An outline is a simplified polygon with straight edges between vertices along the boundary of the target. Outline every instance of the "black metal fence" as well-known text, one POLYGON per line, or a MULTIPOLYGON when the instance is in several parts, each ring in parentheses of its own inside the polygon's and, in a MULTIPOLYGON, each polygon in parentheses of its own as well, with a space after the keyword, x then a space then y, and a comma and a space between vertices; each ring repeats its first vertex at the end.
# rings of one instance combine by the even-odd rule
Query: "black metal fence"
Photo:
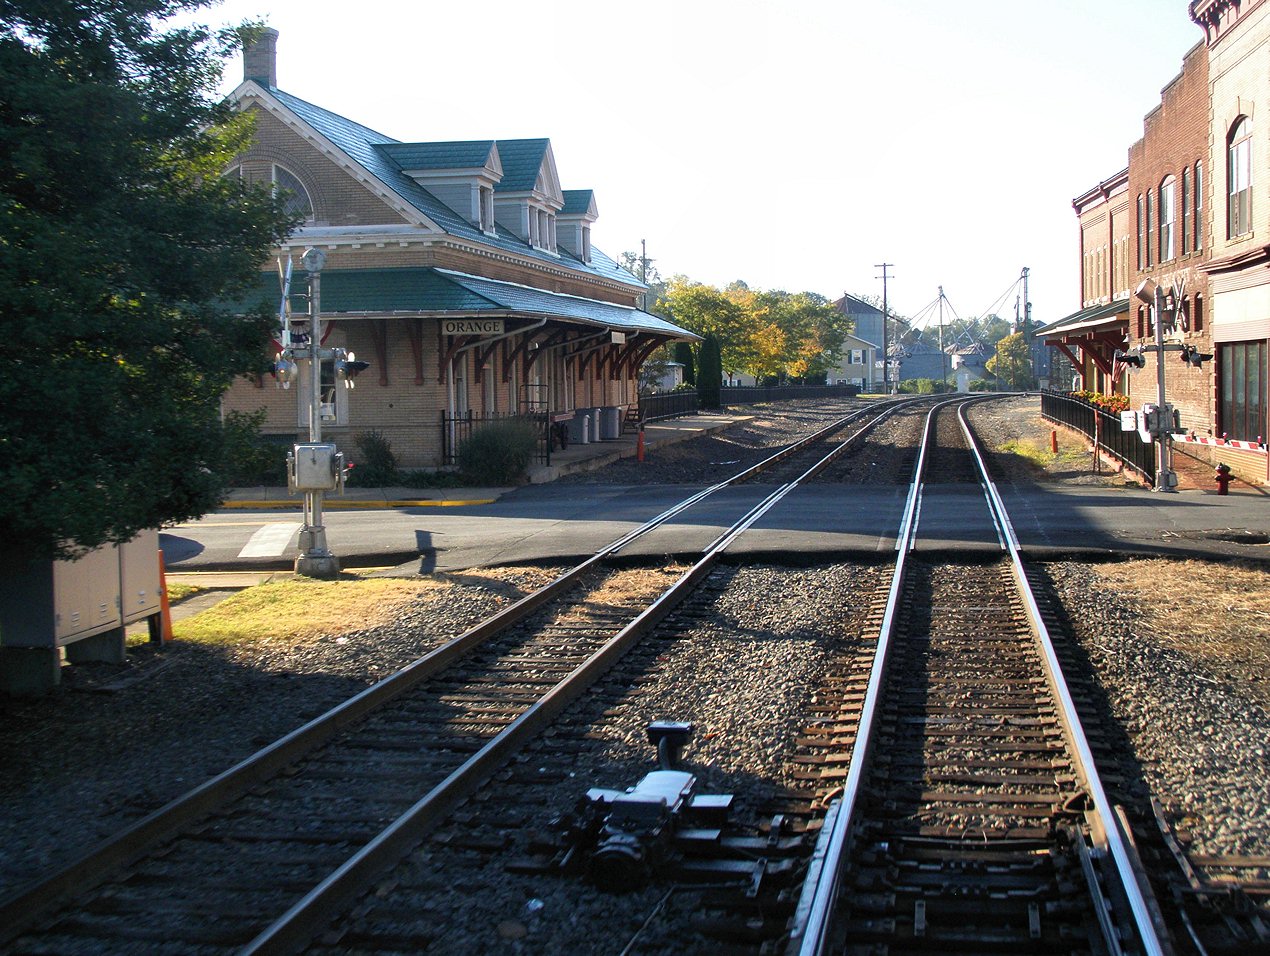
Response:
POLYGON ((859 395, 860 391, 859 385, 837 385, 812 386, 796 385, 772 386, 752 386, 726 387, 721 390, 721 402, 724 406, 754 404, 772 401, 789 400, 806 400, 830 397, 853 397, 859 395))
MULTIPOLYGON (((720 405, 726 407, 784 400, 809 400, 830 397, 853 397, 859 394, 860 387, 853 385, 804 386, 787 385, 783 386, 755 386, 723 387, 720 392, 720 405)), ((698 391, 685 389, 662 394, 642 396, 639 401, 640 417, 645 421, 696 414, 701 409, 698 391)))
POLYGON ((1046 419, 1072 428, 1082 433, 1095 443, 1095 449, 1108 452, 1125 465, 1143 475, 1150 483, 1154 484, 1156 467, 1155 448, 1153 443, 1143 442, 1138 431, 1122 431, 1120 417, 1087 401, 1068 394, 1044 390, 1041 394, 1042 402, 1042 414, 1046 419))
POLYGON ((643 396, 639 397, 639 416, 641 420, 646 421, 696 414, 700 410, 699 395, 695 390, 682 390, 667 393, 643 396))
POLYGON ((527 423, 536 429, 538 438, 535 453, 535 461, 542 464, 549 464, 553 443, 550 417, 545 414, 535 413, 528 414, 474 415, 470 410, 462 416, 450 416, 442 409, 441 416, 442 460, 445 465, 458 465, 458 449, 475 431, 492 424, 518 421, 527 423))

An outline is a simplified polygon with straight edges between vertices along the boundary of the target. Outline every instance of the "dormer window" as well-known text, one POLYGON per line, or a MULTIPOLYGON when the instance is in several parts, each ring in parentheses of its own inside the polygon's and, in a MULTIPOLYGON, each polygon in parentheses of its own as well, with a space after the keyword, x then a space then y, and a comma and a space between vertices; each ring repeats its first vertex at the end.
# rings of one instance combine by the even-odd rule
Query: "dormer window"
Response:
POLYGON ((297 176, 279 165, 273 165, 272 174, 275 194, 284 197, 284 211, 289 215, 302 215, 305 222, 312 222, 314 218, 314 208, 308 192, 297 176))
POLYGON ((590 263, 591 259, 591 233, 590 226, 584 225, 581 231, 582 238, 581 249, 581 257, 584 262, 590 263))
POLYGON ((487 234, 491 234, 495 231, 494 212, 494 190, 490 187, 481 186, 480 190, 479 203, 479 211, 480 215, 479 228, 487 234))

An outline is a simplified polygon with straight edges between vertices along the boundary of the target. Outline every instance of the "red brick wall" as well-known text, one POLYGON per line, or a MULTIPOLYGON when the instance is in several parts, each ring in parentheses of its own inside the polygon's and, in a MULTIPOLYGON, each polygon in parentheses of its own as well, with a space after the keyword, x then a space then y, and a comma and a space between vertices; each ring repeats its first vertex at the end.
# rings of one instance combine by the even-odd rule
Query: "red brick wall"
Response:
MULTIPOLYGON (((1132 221, 1130 259, 1131 289, 1148 277, 1168 291, 1176 280, 1184 280, 1187 311, 1193 315, 1197 296, 1202 298, 1202 312, 1207 315, 1208 281, 1197 267, 1207 260, 1209 203, 1205 201, 1201 228, 1205 247, 1182 254, 1182 229, 1183 168, 1193 169, 1200 161, 1207 187, 1209 136, 1209 80, 1207 47, 1200 43, 1185 56, 1181 73, 1162 91, 1161 105, 1145 117, 1143 137, 1129 148, 1129 193, 1132 221), (1159 245, 1159 186, 1169 174, 1174 177, 1174 258, 1161 264, 1159 245), (1150 267, 1137 269, 1140 256, 1137 217, 1137 196, 1151 195, 1150 267)), ((1165 353, 1166 397, 1179 411, 1183 428, 1206 433, 1214 421, 1213 363, 1209 362, 1200 370, 1183 363, 1177 352, 1165 353)), ((1130 372, 1129 393, 1135 406, 1156 398, 1156 356, 1148 353, 1146 369, 1130 372)), ((1148 322, 1140 330, 1135 299, 1130 326, 1130 345, 1145 345, 1154 342, 1153 331, 1148 322)), ((1184 335, 1183 343, 1197 346, 1202 352, 1213 352, 1208 321, 1184 335)))

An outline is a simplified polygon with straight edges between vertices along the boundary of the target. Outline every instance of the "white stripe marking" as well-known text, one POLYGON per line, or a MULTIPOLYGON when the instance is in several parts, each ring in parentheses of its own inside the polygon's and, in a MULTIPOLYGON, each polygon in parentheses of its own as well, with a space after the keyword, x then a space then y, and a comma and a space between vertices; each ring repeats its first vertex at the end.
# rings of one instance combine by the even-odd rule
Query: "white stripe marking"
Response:
POLYGON ((269 557, 280 556, 285 550, 293 537, 302 527, 301 522, 278 522, 266 524, 254 533, 237 557, 269 557))

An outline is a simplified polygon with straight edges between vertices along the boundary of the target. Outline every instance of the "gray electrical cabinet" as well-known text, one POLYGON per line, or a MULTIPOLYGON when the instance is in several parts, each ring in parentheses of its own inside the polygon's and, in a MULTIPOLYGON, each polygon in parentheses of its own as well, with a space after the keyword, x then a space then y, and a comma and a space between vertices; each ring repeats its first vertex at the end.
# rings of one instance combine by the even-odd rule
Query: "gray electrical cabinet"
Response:
POLYGON ((62 657, 72 664, 93 661, 123 662, 125 655, 125 625, 149 617, 151 640, 159 639, 161 606, 158 534, 152 529, 122 546, 107 545, 98 548, 73 561, 42 562, 0 582, 0 689, 16 694, 42 694, 58 684, 62 657))
POLYGON ((151 530, 142 533, 132 540, 118 548, 120 571, 120 606, 122 622, 125 626, 148 617, 153 623, 161 612, 161 579, 158 555, 158 532, 151 530))

